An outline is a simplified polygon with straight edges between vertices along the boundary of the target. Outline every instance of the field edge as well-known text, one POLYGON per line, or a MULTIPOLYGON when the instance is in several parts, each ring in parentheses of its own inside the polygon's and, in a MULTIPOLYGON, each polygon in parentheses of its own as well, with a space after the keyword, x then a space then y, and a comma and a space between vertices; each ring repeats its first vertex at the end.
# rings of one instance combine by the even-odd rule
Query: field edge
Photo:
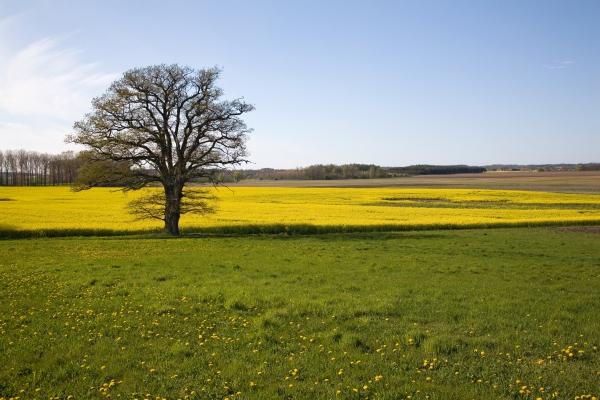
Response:
MULTIPOLYGON (((413 225, 391 224, 367 225, 326 225, 304 224, 255 224, 181 228, 182 236, 215 235, 253 235, 298 234, 302 235, 340 233, 398 232, 413 231, 484 229, 498 228, 557 227, 580 226, 600 226, 600 219, 595 220, 571 220, 529 221, 486 223, 460 224, 418 224, 413 225)), ((0 240, 11 239, 64 237, 93 237, 116 236, 167 236, 161 228, 129 230, 95 229, 77 228, 33 230, 4 229, 0 228, 0 240)))

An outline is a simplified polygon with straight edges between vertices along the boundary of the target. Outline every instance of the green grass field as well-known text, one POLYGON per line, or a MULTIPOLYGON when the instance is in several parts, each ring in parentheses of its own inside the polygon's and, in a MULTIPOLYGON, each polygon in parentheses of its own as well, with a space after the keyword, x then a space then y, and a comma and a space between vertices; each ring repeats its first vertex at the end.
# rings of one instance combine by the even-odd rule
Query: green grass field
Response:
POLYGON ((0 240, 0 398, 42 399, 93 398, 150 399, 270 399, 340 398, 347 399, 571 399, 600 395, 600 295, 600 234, 551 228, 509 229, 301 236, 261 236, 170 239, 139 237, 0 240))

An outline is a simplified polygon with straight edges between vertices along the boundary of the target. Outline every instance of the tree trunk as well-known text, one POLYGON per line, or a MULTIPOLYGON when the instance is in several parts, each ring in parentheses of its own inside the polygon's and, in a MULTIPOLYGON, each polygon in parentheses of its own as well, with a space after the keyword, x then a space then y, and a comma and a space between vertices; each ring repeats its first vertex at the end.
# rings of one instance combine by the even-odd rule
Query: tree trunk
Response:
POLYGON ((182 193, 182 189, 178 188, 169 187, 165 187, 165 200, 166 198, 164 219, 165 223, 165 230, 170 234, 176 236, 180 234, 179 230, 180 210, 182 193))

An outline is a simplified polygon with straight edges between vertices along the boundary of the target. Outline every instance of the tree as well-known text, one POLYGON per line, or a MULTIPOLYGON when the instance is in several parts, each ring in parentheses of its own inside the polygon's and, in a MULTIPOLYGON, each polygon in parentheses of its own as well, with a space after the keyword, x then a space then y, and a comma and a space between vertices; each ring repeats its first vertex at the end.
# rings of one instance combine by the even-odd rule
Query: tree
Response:
POLYGON ((126 176, 126 189, 137 189, 155 183, 162 185, 164 192, 163 219, 166 231, 174 235, 179 235, 179 220, 182 212, 199 210, 193 206, 181 208, 185 185, 194 179, 205 178, 214 184, 218 184, 217 173, 231 166, 245 162, 246 150, 245 144, 246 134, 250 132, 241 116, 254 108, 241 99, 223 100, 223 92, 216 84, 221 70, 214 68, 197 70, 177 65, 158 65, 129 70, 109 87, 106 93, 92 101, 93 111, 74 124, 74 133, 68 136, 66 141, 85 145, 96 161, 128 162, 132 165, 126 176))
MULTIPOLYGON (((4 177, 3 168, 5 164, 4 161, 5 159, 4 154, 5 153, 0 150, 0 186, 3 186, 4 177)), ((6 184, 8 185, 8 181, 6 184)))
POLYGON ((127 186, 127 181, 132 178, 131 173, 131 163, 124 161, 116 161, 108 159, 104 160, 96 160, 94 154, 88 151, 82 151, 76 156, 81 164, 77 170, 73 185, 75 191, 85 190, 97 186, 127 186))

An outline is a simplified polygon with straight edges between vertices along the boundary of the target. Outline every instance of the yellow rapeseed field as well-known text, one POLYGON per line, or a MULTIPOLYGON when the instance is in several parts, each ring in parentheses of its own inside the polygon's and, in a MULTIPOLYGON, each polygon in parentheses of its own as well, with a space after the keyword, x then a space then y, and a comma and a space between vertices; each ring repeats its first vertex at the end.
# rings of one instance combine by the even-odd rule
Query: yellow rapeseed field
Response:
MULTIPOLYGON (((185 215, 180 223, 184 230, 229 227, 280 225, 289 226, 307 225, 321 227, 396 227, 400 229, 415 228, 580 223, 600 223, 600 195, 568 194, 525 191, 468 189, 378 188, 342 188, 222 187, 209 189, 216 195, 216 213, 208 216, 185 215)), ((109 188, 98 188, 75 193, 67 187, 2 187, 0 191, 0 231, 114 230, 119 231, 137 231, 161 228, 161 220, 135 220, 127 212, 127 203, 144 192, 125 192, 109 188)))

